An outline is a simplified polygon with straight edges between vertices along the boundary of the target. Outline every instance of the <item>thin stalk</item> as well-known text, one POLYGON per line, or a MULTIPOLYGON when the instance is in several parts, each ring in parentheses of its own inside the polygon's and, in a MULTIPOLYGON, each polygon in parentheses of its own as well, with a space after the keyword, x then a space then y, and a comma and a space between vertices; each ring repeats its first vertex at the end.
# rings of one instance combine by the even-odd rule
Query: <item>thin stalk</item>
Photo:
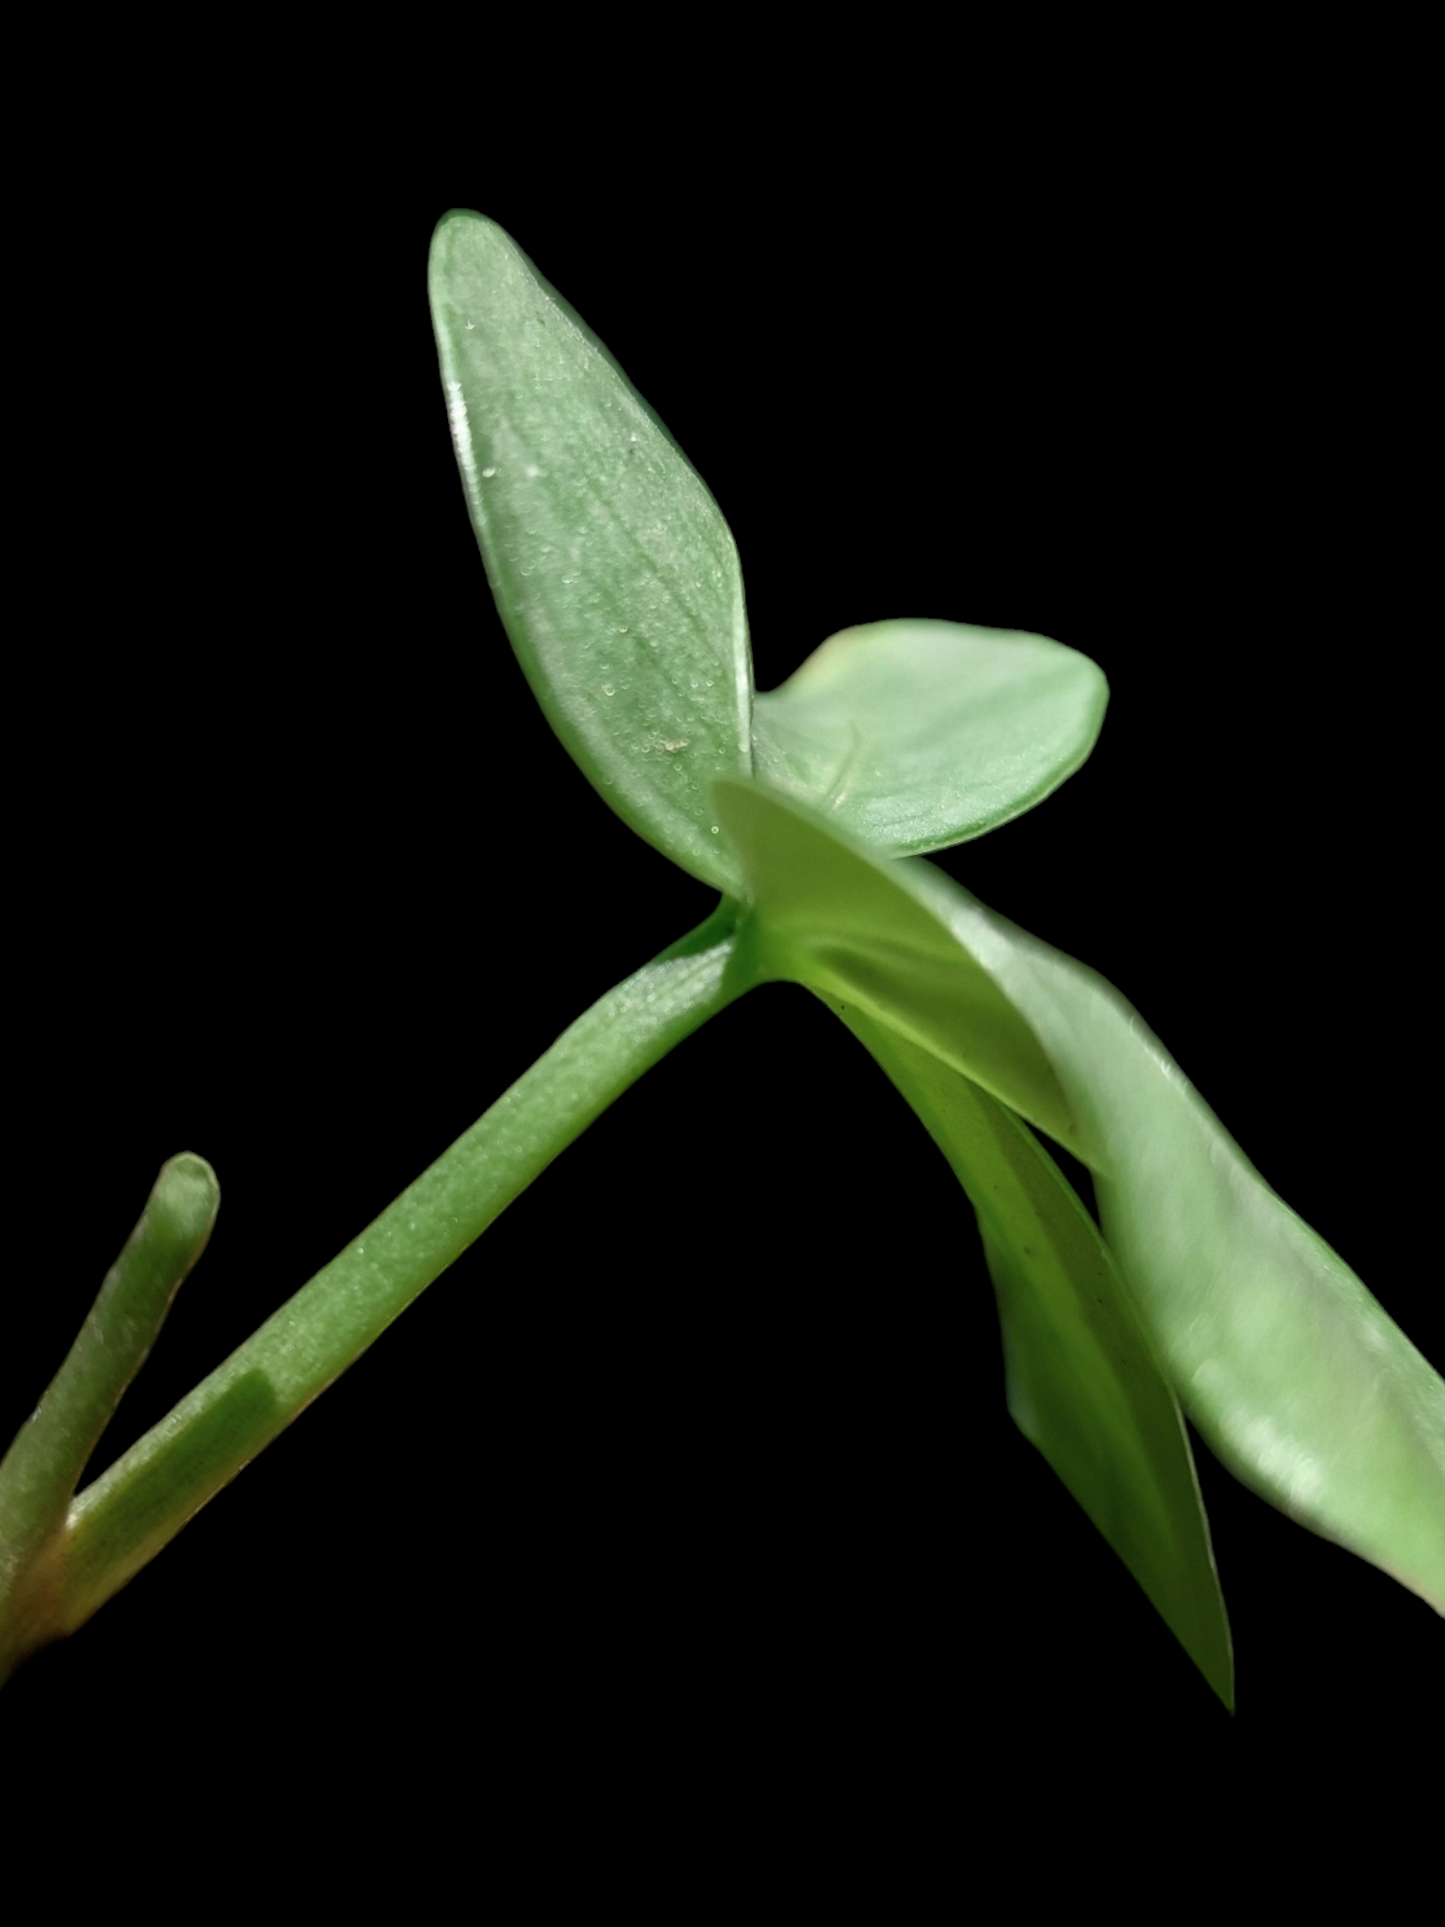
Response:
MULTIPOLYGON (((219 1186, 207 1161, 184 1152, 164 1164, 138 1222, 104 1280, 94 1304, 61 1367, 0 1463, 0 1628, 32 1618, 38 1608, 27 1579, 53 1537, 62 1530, 75 1489, 123 1393, 147 1357, 179 1287, 203 1251, 219 1208, 219 1186)), ((6 1641, 0 1630, 0 1654, 6 1641)))
POLYGON ((7 1655, 5 1630, 0 1627, 0 1675, 35 1646, 75 1630, 163 1547, 187 1521, 375 1341, 391 1322, 606 1108, 656 1062, 752 983, 737 942, 738 906, 726 900, 707 922, 601 998, 460 1138, 358 1237, 74 1501, 47 1555, 48 1626, 7 1655))

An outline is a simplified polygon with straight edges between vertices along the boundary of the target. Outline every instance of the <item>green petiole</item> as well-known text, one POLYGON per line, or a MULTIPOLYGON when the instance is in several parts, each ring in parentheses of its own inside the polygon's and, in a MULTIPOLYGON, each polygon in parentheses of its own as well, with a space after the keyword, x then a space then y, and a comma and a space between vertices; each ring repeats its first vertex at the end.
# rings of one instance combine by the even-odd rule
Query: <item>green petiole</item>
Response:
POLYGON ((737 942, 737 906, 725 901, 705 923, 608 993, 563 1033, 521 1079, 365 1230, 105 1473, 73 1498, 75 1484, 119 1396, 143 1359, 173 1293, 205 1242, 219 1200, 213 1177, 199 1158, 173 1158, 53 1387, 0 1466, 0 1530, 8 1557, 0 1602, 0 1680, 30 1651, 77 1629, 358 1357, 616 1097, 751 982, 737 942))

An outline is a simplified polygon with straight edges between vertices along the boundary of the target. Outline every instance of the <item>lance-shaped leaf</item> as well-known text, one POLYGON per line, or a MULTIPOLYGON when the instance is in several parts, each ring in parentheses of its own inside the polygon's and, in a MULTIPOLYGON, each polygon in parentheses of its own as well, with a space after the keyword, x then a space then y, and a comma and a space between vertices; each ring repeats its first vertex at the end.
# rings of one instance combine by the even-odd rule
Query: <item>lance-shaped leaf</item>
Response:
POLYGON ((693 874, 725 890, 733 881, 709 805, 709 784, 750 770, 751 669, 740 568, 730 532, 705 486, 599 341, 500 228, 478 214, 457 210, 440 221, 432 243, 429 278, 433 320, 456 453, 469 509, 498 609, 529 682, 557 734, 600 793, 638 833, 693 874))
POLYGON ((718 812, 747 869, 762 967, 848 1001, 976 1081, 1069 1146, 1094 1170, 1104 1234, 1185 1411, 1231 1470, 1295 1519, 1367 1558, 1445 1612, 1445 1383, 1338 1256, 1269 1189, 1132 1008, 1095 973, 995 916, 930 865, 872 860, 795 802, 748 785, 719 785, 718 812), (988 1044, 971 1036, 982 981, 1011 1014, 988 1044), (957 963, 952 978, 942 967, 942 938, 952 939, 957 963))
POLYGON ((755 772, 761 780, 818 808, 840 829, 876 853, 898 856, 937 850, 984 833, 1035 806, 1086 761, 1100 730, 1108 694, 1104 675, 1090 659, 1043 636, 934 621, 902 620, 851 628, 831 637, 778 689, 756 697, 753 723, 755 772))
MULTIPOLYGON (((1090 1216, 1033 1132, 1012 1112, 936 1056, 857 1008, 833 1006, 903 1094, 944 1153, 974 1205, 998 1302, 1009 1411, 1126 1565, 1225 1704, 1233 1705, 1233 1667, 1228 1625, 1184 1421, 1118 1271, 1090 1216)), ((1074 1590, 1061 1582, 1056 1595, 1061 1615, 1069 1612, 1074 1590)))

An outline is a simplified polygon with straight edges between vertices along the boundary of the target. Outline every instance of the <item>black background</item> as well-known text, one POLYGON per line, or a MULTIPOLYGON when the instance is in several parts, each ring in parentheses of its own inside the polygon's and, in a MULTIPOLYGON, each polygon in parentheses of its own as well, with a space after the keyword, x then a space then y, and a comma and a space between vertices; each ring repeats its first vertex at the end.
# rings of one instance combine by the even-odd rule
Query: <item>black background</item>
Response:
MULTIPOLYGON (((18 1203, 0 1425, 14 1425, 59 1359, 166 1155, 189 1146, 216 1164, 226 1198, 215 1237, 106 1444, 120 1449, 347 1240, 609 986, 709 912, 710 898, 613 819, 548 734, 495 621, 452 463, 424 295, 428 236, 447 205, 479 205, 504 223, 613 350, 707 481, 738 538, 763 688, 840 626, 899 614, 1035 629, 1093 654, 1114 692, 1094 761, 1038 812, 945 860, 985 901, 1105 973, 1135 1002, 1264 1173, 1434 1355, 1433 1172, 1409 1109, 1435 1044, 1422 1027, 1426 641, 1417 592, 1420 516, 1396 466, 1423 360, 1407 324, 1411 274, 1328 157, 1220 175, 1182 150, 1155 168, 1100 134, 1084 171, 1061 145, 1040 164, 961 142, 885 169, 802 150, 785 166, 692 164, 678 129, 573 163, 568 192, 488 144, 398 181, 371 153, 291 172, 143 171, 47 212, 30 233, 31 488, 17 565, 36 608, 14 707, 12 1181, 18 1203)), ((1418 1696, 1440 1623, 1394 1582, 1290 1526, 1198 1455, 1237 1646, 1240 1711, 1232 1723, 1004 1411, 996 1324, 968 1207, 912 1117, 820 1005, 779 987, 736 1006, 631 1091, 339 1384, 80 1634, 18 1673, 4 1709, 22 1738, 69 1714, 105 1731, 181 1734, 206 1706, 307 1735, 323 1765, 388 1734, 422 1749, 460 1729, 550 1801, 721 1788, 740 1752, 769 1798, 834 1781, 948 1809, 955 1753, 1083 1755, 1090 1735, 1222 1749, 1391 1729, 1418 1696)))

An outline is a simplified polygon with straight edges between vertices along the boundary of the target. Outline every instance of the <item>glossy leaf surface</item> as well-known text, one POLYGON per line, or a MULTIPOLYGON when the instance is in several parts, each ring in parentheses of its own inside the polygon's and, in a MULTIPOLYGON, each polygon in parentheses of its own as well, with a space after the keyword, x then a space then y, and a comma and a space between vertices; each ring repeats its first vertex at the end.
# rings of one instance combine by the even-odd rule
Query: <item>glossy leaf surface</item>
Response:
POLYGON ((1108 696, 1104 675, 1090 659, 1042 636, 935 621, 888 621, 845 630, 827 640, 779 689, 757 696, 754 713, 754 767, 759 779, 822 810, 841 830, 877 853, 898 856, 940 849, 984 833, 1038 804, 1085 761, 1099 733, 1108 696))
POLYGON ((1132 1008, 1102 978, 990 912, 928 864, 880 862, 845 844, 823 820, 758 785, 720 785, 717 810, 748 871, 763 967, 843 999, 974 1080, 1072 1148, 1095 1172, 1103 1231, 1183 1408, 1232 1471, 1298 1521, 1360 1554, 1445 1611, 1445 1383, 1342 1261, 1269 1189, 1132 1008), (981 979, 1013 1014, 985 1046, 970 1036, 982 1009, 981 979), (944 937, 955 945, 955 971, 942 968, 944 937))
POLYGON ((455 448, 469 510, 500 614, 529 682, 556 732, 601 794, 638 833, 694 875, 725 890, 733 882, 708 800, 712 779, 749 771, 751 671, 740 568, 730 532, 707 489, 600 342, 498 226, 473 212, 457 211, 441 220, 433 240, 429 278, 433 319, 455 448))
POLYGON ((896 1085, 942 1150, 974 1205, 998 1302, 1010 1413, 1125 1564, 1225 1703, 1233 1704, 1233 1671, 1228 1625, 1186 1432, 1178 1406, 1104 1241, 1072 1188, 1029 1128, 977 1085, 883 1023, 851 1006, 838 1013, 896 1085))

